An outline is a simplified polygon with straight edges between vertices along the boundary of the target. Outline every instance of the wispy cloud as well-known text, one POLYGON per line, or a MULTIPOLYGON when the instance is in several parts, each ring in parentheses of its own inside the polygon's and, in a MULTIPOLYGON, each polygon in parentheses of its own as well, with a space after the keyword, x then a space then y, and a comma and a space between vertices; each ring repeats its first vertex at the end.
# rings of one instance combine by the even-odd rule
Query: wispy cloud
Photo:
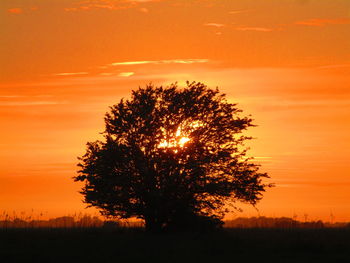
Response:
POLYGON ((26 101, 22 102, 16 101, 15 102, 11 101, 8 101, 4 102, 0 102, 0 106, 38 106, 43 105, 41 106, 48 105, 54 105, 65 104, 68 102, 62 101, 26 101))
POLYGON ((149 64, 156 64, 156 61, 129 61, 127 62, 116 62, 109 65, 113 66, 126 65, 134 65, 149 64))
POLYGON ((158 60, 140 61, 135 61, 117 62, 111 63, 110 66, 136 65, 151 64, 187 64, 202 63, 206 63, 210 61, 207 59, 174 59, 172 60, 158 60))
POLYGON ((93 77, 94 75, 103 76, 108 77, 106 76, 129 77, 135 75, 135 72, 124 69, 125 71, 119 69, 115 71, 110 67, 127 67, 131 66, 154 65, 158 65, 181 64, 185 64, 206 63, 210 61, 207 59, 171 59, 167 60, 150 60, 130 61, 116 62, 101 66, 97 67, 98 71, 93 73, 91 72, 65 72, 52 74, 52 76, 69 77, 77 77, 81 78, 85 75, 89 75, 83 78, 86 79, 89 77, 93 77))
POLYGON ((48 95, 44 94, 46 95, 42 94, 44 95, 34 95, 30 96, 18 95, 0 95, 0 99, 9 99, 26 98, 48 98, 52 97, 52 95, 48 95))
POLYGON ((98 75, 105 76, 111 76, 116 74, 114 73, 107 72, 103 72, 98 75))
POLYGON ((120 77, 129 77, 135 74, 134 72, 122 72, 118 74, 120 77))
POLYGON ((38 10, 39 8, 35 6, 31 7, 28 7, 24 9, 22 8, 13 8, 7 9, 7 12, 13 14, 21 14, 25 12, 28 13, 33 12, 38 10))
POLYGON ((317 68, 322 69, 331 69, 346 68, 350 68, 350 63, 348 64, 335 64, 320 66, 317 68))
POLYGON ((0 107, 7 106, 32 106, 49 105, 53 105, 64 104, 68 103, 66 101, 62 101, 50 100, 50 98, 54 97, 51 95, 47 95, 41 94, 43 95, 29 95, 31 96, 25 95, 0 95, 0 107))
POLYGON ((235 10, 229 11, 229 14, 235 14, 246 13, 250 11, 249 9, 244 9, 246 10, 235 10))
POLYGON ((24 96, 16 95, 0 95, 0 98, 19 98, 24 96))
POLYGON ((69 76, 82 75, 86 75, 89 73, 87 72, 75 72, 71 73, 57 73, 53 75, 60 76, 69 76))
POLYGON ((226 26, 224 24, 218 23, 207 23, 203 25, 208 26, 210 26, 220 28, 226 26))
POLYGON ((149 9, 145 8, 140 8, 139 11, 143 13, 149 13, 149 9))
POLYGON ((19 14, 23 13, 23 9, 21 8, 11 8, 6 11, 13 14, 19 14))
POLYGON ((135 73, 133 72, 122 72, 118 73, 112 72, 103 72, 98 75, 103 76, 114 76, 125 77, 129 77, 133 75, 135 75, 135 73))
POLYGON ((295 22, 295 24, 299 25, 312 26, 318 26, 335 25, 346 24, 350 24, 350 18, 344 18, 328 19, 324 19, 317 18, 313 19, 309 19, 295 22))
POLYGON ((276 30, 277 29, 262 27, 235 27, 235 30, 242 31, 250 31, 265 32, 271 32, 276 30))
POLYGON ((253 162, 264 163, 271 163, 273 160, 273 158, 269 156, 253 156, 251 160, 249 160, 253 162))
MULTIPOLYGON (((84 1, 78 2, 79 6, 67 7, 63 9, 68 12, 82 11, 86 11, 100 9, 114 10, 118 10, 130 8, 134 8, 139 6, 139 4, 150 2, 158 2, 163 0, 88 0, 84 1)), ((147 13, 149 9, 145 8, 138 9, 142 12, 147 13)))
POLYGON ((100 9, 117 10, 125 8, 121 6, 119 6, 108 4, 90 4, 88 5, 82 5, 77 7, 73 7, 65 8, 63 9, 68 12, 82 11, 86 11, 96 9, 100 9))
POLYGON ((330 181, 325 181, 305 180, 281 180, 279 184, 277 181, 277 186, 280 187, 300 187, 304 186, 304 187, 308 186, 321 187, 327 187, 342 186, 346 185, 346 186, 350 185, 350 182, 348 181, 342 181, 338 182, 330 181))
POLYGON ((159 2, 163 0, 124 0, 124 2, 139 3, 154 2, 159 2))

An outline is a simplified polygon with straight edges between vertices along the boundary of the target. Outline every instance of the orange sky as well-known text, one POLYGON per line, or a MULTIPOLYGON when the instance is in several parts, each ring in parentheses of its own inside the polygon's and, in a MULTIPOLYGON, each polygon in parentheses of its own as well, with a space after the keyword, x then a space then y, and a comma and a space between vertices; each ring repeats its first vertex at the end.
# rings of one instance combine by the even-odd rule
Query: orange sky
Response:
POLYGON ((257 139, 249 143, 251 156, 255 156, 277 187, 268 190, 258 207, 259 211, 246 207, 243 216, 297 216, 302 220, 307 213, 309 219, 329 220, 332 213, 337 221, 350 221, 350 0, 169 0, 86 0, 1 0, 0 7, 0 182, 0 210, 43 212, 49 216, 66 215, 83 210, 82 196, 77 193, 81 186, 70 179, 75 175, 77 158, 85 152, 85 142, 98 139, 98 132, 103 131, 103 114, 121 98, 129 96, 131 90, 147 83, 166 84, 177 81, 181 84, 186 80, 203 82, 212 87, 217 86, 242 108, 246 114, 251 114, 259 126, 248 131, 257 139))

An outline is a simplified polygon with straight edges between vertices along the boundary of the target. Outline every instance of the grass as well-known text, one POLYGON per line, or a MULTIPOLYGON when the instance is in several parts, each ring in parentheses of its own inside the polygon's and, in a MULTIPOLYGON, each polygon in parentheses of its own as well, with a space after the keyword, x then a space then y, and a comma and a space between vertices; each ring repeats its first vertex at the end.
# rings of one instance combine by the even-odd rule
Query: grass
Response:
POLYGON ((115 229, 99 228, 57 228, 19 229, 9 228, 0 230, 0 262, 15 262, 106 262, 259 262, 350 262, 350 229, 344 228, 298 229, 274 229, 262 228, 256 229, 252 228, 246 229, 226 229, 213 233, 202 234, 198 233, 184 233, 153 235, 146 234, 142 229, 130 228, 115 229))

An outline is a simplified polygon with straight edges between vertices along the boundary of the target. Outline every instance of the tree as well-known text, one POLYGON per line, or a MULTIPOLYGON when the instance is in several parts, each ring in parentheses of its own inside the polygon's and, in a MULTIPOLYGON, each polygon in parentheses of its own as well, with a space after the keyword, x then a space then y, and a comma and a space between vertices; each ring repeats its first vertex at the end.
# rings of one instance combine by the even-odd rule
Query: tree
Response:
POLYGON ((242 135, 242 131, 253 125, 250 117, 240 117, 241 110, 237 108, 236 104, 228 103, 224 94, 220 94, 218 88, 214 90, 199 82, 187 82, 187 86, 180 90, 175 83, 167 87, 158 87, 151 84, 132 92, 131 100, 123 99, 106 113, 105 122, 104 141, 88 142, 85 154, 80 159, 78 176, 74 177, 76 181, 84 181, 85 185, 81 192, 84 196, 84 202, 99 209, 103 215, 121 218, 137 217, 144 220, 148 231, 159 231, 163 229, 186 229, 198 226, 216 226, 222 223, 221 219, 227 211, 227 205, 240 201, 254 205, 262 198, 262 194, 269 185, 261 181, 269 175, 259 172, 259 166, 246 157, 246 151, 243 147, 245 141, 252 138, 242 135))

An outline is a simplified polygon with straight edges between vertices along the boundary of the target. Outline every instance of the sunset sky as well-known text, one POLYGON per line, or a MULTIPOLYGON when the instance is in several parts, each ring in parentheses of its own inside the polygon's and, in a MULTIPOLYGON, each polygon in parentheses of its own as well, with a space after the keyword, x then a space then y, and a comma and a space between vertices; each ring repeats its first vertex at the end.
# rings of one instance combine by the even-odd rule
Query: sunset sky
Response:
POLYGON ((104 127, 103 117, 109 106, 130 95, 131 90, 151 82, 157 85, 168 84, 177 81, 181 86, 186 80, 203 82, 214 89, 217 85, 231 102, 236 102, 246 115, 251 114, 257 126, 246 133, 255 137, 249 144, 249 154, 262 164, 261 170, 268 172, 275 187, 267 191, 256 209, 243 206, 244 213, 227 216, 297 216, 301 221, 306 213, 309 220, 318 219, 329 221, 333 215, 335 221, 350 221, 350 0, 133 0, 1 0, 0 5, 0 211, 42 213, 49 217, 72 214, 78 212, 94 213, 93 209, 86 210, 79 192, 81 184, 73 182, 72 177, 76 175, 77 157, 84 154, 86 142, 96 140, 104 127))

